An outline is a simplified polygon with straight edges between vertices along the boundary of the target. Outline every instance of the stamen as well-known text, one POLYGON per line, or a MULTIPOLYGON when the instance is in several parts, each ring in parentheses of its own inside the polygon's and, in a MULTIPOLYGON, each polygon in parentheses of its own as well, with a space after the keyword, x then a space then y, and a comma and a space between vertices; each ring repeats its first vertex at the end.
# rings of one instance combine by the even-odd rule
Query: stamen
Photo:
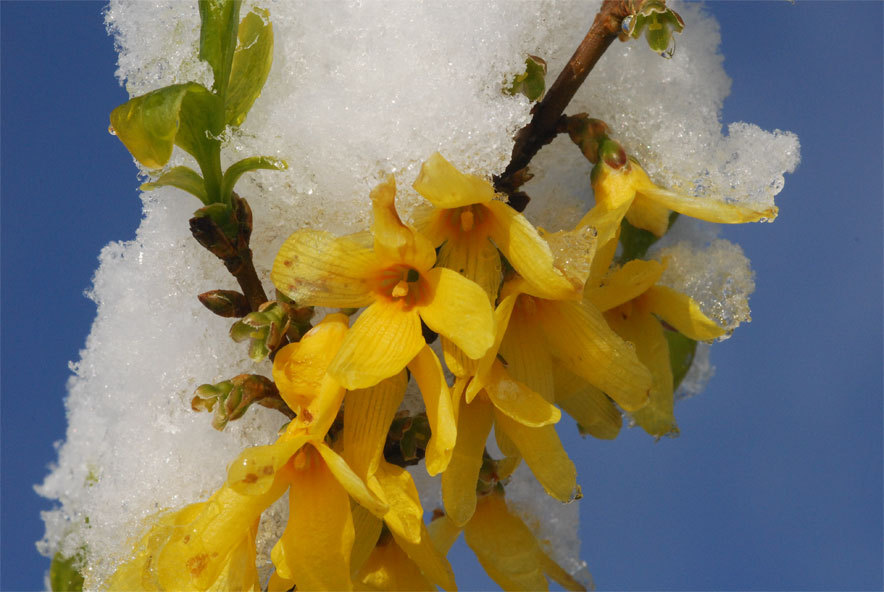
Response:
POLYGON ((466 209, 461 212, 460 217, 461 226, 464 232, 469 232, 473 228, 474 224, 474 215, 471 209, 466 209))
POLYGON ((391 296, 395 298, 401 298, 405 296, 409 293, 409 287, 407 281, 401 281, 392 289, 391 296))
POLYGON ((413 283, 418 281, 420 279, 420 275, 418 271, 414 269, 409 269, 407 273, 406 281, 409 283, 413 283))

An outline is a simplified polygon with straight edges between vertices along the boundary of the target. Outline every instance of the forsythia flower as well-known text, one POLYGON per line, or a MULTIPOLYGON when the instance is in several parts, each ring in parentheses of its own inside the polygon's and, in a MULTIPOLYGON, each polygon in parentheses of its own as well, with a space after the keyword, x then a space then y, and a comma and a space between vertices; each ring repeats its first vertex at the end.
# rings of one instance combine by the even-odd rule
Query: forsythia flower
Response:
POLYGON ((636 161, 630 159, 622 168, 613 168, 601 159, 592 171, 592 183, 596 204, 584 217, 577 226, 591 225, 597 228, 599 235, 599 244, 603 245, 612 238, 624 216, 633 226, 647 230, 660 238, 668 229, 670 210, 692 217, 711 222, 731 224, 776 219, 777 207, 760 210, 716 200, 683 195, 661 188, 654 184, 636 161))
MULTIPOLYGON (((509 509, 506 503, 502 487, 498 484, 488 493, 479 498, 475 513, 463 528, 466 541, 489 576, 504 590, 520 590, 531 591, 548 590, 547 576, 567 590, 584 591, 584 587, 572 577, 545 552, 537 539, 525 523, 509 509)), ((444 515, 434 519, 430 526, 430 532, 438 547, 446 552, 455 541, 462 529, 444 515)))
POLYGON ((429 240, 401 222, 394 205, 395 182, 392 176, 371 191, 374 219, 372 228, 373 245, 367 244, 365 233, 338 238, 324 231, 300 230, 286 240, 275 260, 271 276, 277 288, 302 306, 367 307, 348 334, 328 372, 348 389, 369 387, 401 371, 425 346, 421 322, 452 341, 470 358, 479 358, 488 350, 494 338, 493 313, 487 294, 476 284, 448 268, 433 267, 436 260, 435 249, 429 240))
MULTIPOLYGON (((611 328, 624 339, 634 344, 638 358, 650 371, 653 377, 649 405, 632 413, 638 424, 651 435, 660 436, 677 430, 673 414, 674 390, 669 348, 660 319, 688 338, 699 341, 712 340, 724 334, 725 330, 704 314, 696 302, 686 295, 657 283, 665 268, 665 262, 632 260, 620 267, 612 269, 605 277, 591 276, 584 294, 585 301, 603 313, 611 328)), ((610 264, 614 248, 608 248, 602 256, 604 265, 610 264)))

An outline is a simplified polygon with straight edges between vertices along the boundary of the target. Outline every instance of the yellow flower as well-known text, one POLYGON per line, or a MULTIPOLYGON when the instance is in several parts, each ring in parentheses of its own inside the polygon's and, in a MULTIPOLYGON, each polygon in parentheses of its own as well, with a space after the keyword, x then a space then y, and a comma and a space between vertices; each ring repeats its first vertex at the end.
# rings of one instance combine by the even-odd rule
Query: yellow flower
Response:
MULTIPOLYGON (((525 523, 508 508, 502 488, 498 485, 492 492, 479 498, 475 513, 463 528, 466 541, 489 576, 504 590, 548 590, 547 576, 566 590, 581 591, 586 589, 552 559, 543 549, 537 539, 525 523)), ((429 529, 436 544, 442 552, 447 552, 460 533, 460 528, 444 514, 432 522, 429 529)))
POLYGON ((434 153, 423 165, 413 187, 435 207, 418 221, 418 229, 429 238, 435 247, 440 247, 438 265, 456 270, 483 287, 493 302, 496 298, 501 278, 500 250, 514 269, 540 293, 548 298, 566 298, 574 293, 574 287, 562 273, 554 267, 554 254, 536 229, 520 214, 503 201, 495 199, 495 191, 490 182, 475 176, 462 173, 438 153, 434 153))
POLYGON ((597 228, 599 235, 599 244, 603 245, 612 237, 624 216, 633 226, 647 230, 660 238, 668 229, 670 210, 692 217, 711 222, 731 224, 775 219, 778 211, 776 207, 761 210, 713 199, 686 196, 656 186, 636 161, 630 160, 624 167, 616 169, 601 161, 593 168, 592 183, 596 204, 583 218, 578 226, 590 225, 597 228))
POLYGON ((354 589, 368 591, 372 590, 385 591, 434 591, 438 589, 423 574, 417 564, 413 562, 399 545, 389 532, 384 532, 357 574, 354 580, 354 589))
POLYGON ((328 372, 347 389, 366 388, 400 372, 426 345, 421 329, 421 322, 452 341, 470 358, 477 359, 487 351, 494 338, 493 314, 487 295, 477 284, 446 268, 433 268, 436 258, 434 247, 429 240, 401 222, 394 205, 395 182, 392 176, 371 191, 374 219, 372 228, 373 244, 369 244, 365 233, 338 238, 324 231, 300 230, 286 240, 275 260, 271 276, 278 289, 301 305, 340 307, 367 307, 350 330, 328 372))
MULTIPOLYGON (((584 294, 585 301, 603 313, 611 328, 624 339, 634 344, 638 358, 650 371, 653 377, 649 404, 631 414, 650 435, 661 436, 677 430, 673 413, 673 381, 669 348, 660 319, 690 339, 706 341, 720 337, 726 331, 701 312, 697 303, 688 296, 657 283, 665 268, 665 262, 633 260, 602 277, 591 277, 584 294)), ((603 257, 610 263, 613 251, 609 248, 603 257)))
MULTIPOLYGON (((404 553, 413 563, 426 580, 447 590, 455 589, 453 570, 445 558, 434 547, 423 522, 423 512, 417 489, 410 474, 404 468, 390 464, 383 458, 383 451, 390 425, 403 398, 406 381, 404 373, 386 380, 370 391, 353 391, 348 394, 342 440, 342 454, 357 475, 367 483, 370 490, 387 504, 383 511, 373 511, 373 517, 363 512, 357 517, 358 524, 352 569, 357 571, 362 561, 371 560, 369 555, 381 534, 382 521, 400 554, 404 553)), ((370 578, 374 586, 381 586, 384 577, 394 577, 388 572, 380 573, 380 565, 374 564, 375 575, 370 578)), ((385 557, 395 551, 389 549, 382 553, 385 557)), ((429 460, 432 447, 428 446, 427 455, 429 460)), ((413 574, 411 568, 402 568, 413 574)))

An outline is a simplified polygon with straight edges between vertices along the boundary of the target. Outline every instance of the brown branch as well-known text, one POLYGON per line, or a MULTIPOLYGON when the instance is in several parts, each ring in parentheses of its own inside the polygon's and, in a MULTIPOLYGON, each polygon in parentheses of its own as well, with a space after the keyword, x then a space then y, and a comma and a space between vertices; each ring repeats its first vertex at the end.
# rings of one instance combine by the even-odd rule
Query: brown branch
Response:
POLYGON ((621 31, 621 21, 631 13, 629 0, 604 0, 602 5, 589 31, 541 102, 534 107, 532 120, 516 134, 511 161, 503 173, 494 179, 496 190, 513 194, 527 177, 516 174, 526 167, 541 148, 555 137, 559 120, 573 97, 599 59, 621 31))

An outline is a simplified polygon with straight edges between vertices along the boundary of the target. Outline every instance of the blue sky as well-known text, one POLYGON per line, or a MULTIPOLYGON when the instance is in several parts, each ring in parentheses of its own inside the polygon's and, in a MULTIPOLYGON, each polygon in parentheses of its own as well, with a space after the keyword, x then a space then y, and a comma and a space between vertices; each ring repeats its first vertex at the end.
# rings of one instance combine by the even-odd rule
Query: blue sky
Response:
MULTIPOLYGON (((721 119, 795 131, 802 142, 802 163, 779 196, 780 216, 775 224, 727 228, 725 236, 740 243, 756 269, 757 291, 751 300, 754 321, 711 350, 717 373, 706 392, 676 408, 682 436, 657 443, 633 429, 611 443, 578 439, 567 425, 561 431, 581 473, 583 553, 600 589, 881 589, 882 585, 882 128, 882 3, 797 2, 713 3, 710 7, 721 22, 725 66, 734 83, 721 119)), ((0 589, 40 589, 48 562, 33 549, 44 529, 38 513, 50 505, 32 491, 56 455, 52 444, 65 436, 64 398, 69 362, 78 358, 96 309, 85 297, 100 249, 109 241, 132 239, 141 215, 135 170, 129 155, 107 131, 107 112, 127 98, 114 77, 115 55, 97 3, 3 3, 2 9, 2 235, 2 547, 0 589)), ((462 589, 488 587, 488 581, 471 569, 459 578, 462 589)), ((477 567, 467 554, 453 558, 477 567)))

